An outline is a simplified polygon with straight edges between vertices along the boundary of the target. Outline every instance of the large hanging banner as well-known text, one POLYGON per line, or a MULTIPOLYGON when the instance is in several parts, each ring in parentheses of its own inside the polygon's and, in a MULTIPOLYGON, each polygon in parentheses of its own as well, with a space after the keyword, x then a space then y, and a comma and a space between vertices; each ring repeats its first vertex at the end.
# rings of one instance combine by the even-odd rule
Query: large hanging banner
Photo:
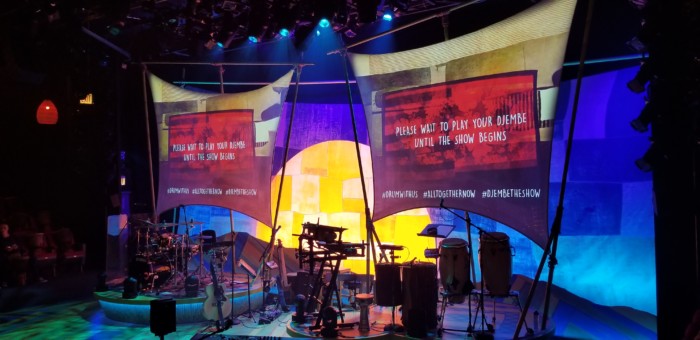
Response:
POLYGON ((576 0, 544 0, 513 16, 477 31, 445 42, 419 49, 379 55, 349 54, 361 95, 370 135, 374 180, 374 200, 373 221, 407 209, 444 206, 476 213, 492 218, 521 232, 540 246, 546 246, 548 235, 547 218, 551 140, 559 78, 576 0))
POLYGON ((224 207, 243 213, 271 226, 271 171, 275 139, 284 102, 293 71, 289 72, 274 83, 259 89, 243 93, 227 94, 202 93, 186 90, 168 83, 149 73, 150 84, 156 115, 159 146, 159 173, 157 207, 158 213, 183 205, 208 205, 224 207))

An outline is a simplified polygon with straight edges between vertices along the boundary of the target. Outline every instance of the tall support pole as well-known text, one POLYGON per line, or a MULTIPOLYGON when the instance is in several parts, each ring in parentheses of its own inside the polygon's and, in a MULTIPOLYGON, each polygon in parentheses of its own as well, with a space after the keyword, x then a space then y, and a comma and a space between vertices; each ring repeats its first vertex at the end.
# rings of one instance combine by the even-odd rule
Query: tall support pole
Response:
POLYGON ((274 230, 277 225, 279 211, 282 191, 286 169, 286 163, 287 161, 293 121, 295 113, 296 105, 299 89, 299 85, 301 73, 303 66, 301 65, 296 65, 295 68, 296 77, 296 81, 295 92, 291 110, 288 124, 284 150, 284 154, 282 162, 282 170, 278 192, 277 199, 273 221, 273 225, 270 227, 274 230))
POLYGON ((219 75, 220 93, 223 94, 224 94, 224 80, 223 75, 225 70, 223 65, 218 65, 219 71, 219 75))
POLYGON ((359 169, 364 202, 365 207, 366 235, 369 251, 367 252, 366 269, 366 293, 370 292, 371 283, 370 274, 370 253, 373 262, 376 266, 377 260, 375 241, 376 241, 377 246, 381 247, 381 243, 376 233, 373 223, 368 203, 367 191, 363 169, 356 123, 349 78, 347 54, 347 50, 343 50, 341 53, 343 66, 346 80, 346 86, 352 123, 356 153, 359 169))
POLYGON ((147 82, 147 68, 145 64, 142 64, 142 74, 144 106, 146 137, 148 157, 150 188, 152 210, 152 221, 157 222, 155 188, 154 180, 153 161, 151 141, 150 126, 150 121, 149 117, 150 115, 148 103, 147 82))
POLYGON ((563 214, 563 204, 568 174, 569 165, 574 133, 584 67, 594 6, 594 0, 589 0, 588 4, 586 21, 584 28, 576 85, 573 102, 571 122, 569 128, 568 138, 562 177, 561 186, 557 209, 550 233, 548 241, 531 287, 525 304, 521 313, 513 338, 516 339, 521 330, 526 315, 535 293, 537 284, 544 265, 545 259, 549 254, 549 270, 542 316, 541 325, 542 330, 546 329, 548 320, 552 281, 554 273, 554 269, 557 263, 556 257, 558 244, 558 239, 561 229, 561 222, 563 214))

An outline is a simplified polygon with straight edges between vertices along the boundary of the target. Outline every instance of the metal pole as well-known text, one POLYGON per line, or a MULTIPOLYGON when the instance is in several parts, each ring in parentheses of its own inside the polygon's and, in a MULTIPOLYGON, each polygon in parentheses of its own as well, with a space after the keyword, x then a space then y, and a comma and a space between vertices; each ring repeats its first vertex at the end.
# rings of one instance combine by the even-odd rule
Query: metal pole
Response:
POLYGON ((147 79, 146 80, 147 67, 142 63, 142 78, 143 86, 144 104, 146 135, 148 158, 149 172, 150 184, 151 202, 153 210, 152 213, 152 220, 157 222, 156 203, 154 183, 153 160, 151 143, 150 128, 150 123, 149 116, 150 114, 148 106, 147 79))
POLYGON ((593 12, 594 0, 589 0, 580 56, 577 79, 572 110, 572 114, 567 143, 558 206, 546 248, 531 287, 524 307, 519 319, 513 338, 516 339, 520 331, 529 307, 534 295, 536 286, 543 269, 544 261, 549 252, 551 245, 551 250, 549 266, 549 274, 545 294, 544 309, 541 315, 542 319, 542 324, 540 329, 545 330, 548 318, 552 281, 555 267, 557 263, 556 256, 558 243, 558 239, 561 228, 561 221, 563 213, 563 204, 570 158, 579 99, 589 35, 593 12))

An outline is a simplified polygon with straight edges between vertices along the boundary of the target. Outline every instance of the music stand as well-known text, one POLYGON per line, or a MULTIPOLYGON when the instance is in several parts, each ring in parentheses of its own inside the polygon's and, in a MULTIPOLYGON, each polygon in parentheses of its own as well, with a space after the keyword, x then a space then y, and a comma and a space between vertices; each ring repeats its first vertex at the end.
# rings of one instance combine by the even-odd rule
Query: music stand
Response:
POLYGON ((250 292, 251 286, 250 288, 251 276, 254 280, 256 276, 256 270, 242 258, 238 262, 240 269, 241 267, 246 274, 247 280, 246 290, 247 288, 248 308, 248 317, 255 322, 251 307, 251 299, 250 292))
POLYGON ((438 238, 445 238, 455 229, 455 225, 439 224, 428 224, 421 232, 416 235, 420 236, 438 238))

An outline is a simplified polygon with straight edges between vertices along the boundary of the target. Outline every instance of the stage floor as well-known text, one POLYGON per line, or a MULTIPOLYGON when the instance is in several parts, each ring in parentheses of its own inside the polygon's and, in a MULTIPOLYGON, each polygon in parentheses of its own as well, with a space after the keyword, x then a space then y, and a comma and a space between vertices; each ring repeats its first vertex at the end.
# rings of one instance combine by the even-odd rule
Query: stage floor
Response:
MULTIPOLYGON (((111 320, 106 314, 95 295, 97 273, 83 273, 51 279, 48 283, 37 283, 25 287, 0 289, 0 338, 17 339, 147 339, 158 338, 151 331, 149 325, 111 320)), ((554 331, 553 339, 610 339, 615 338, 656 339, 654 316, 625 309, 617 309, 596 305, 556 288, 552 297, 551 311, 555 313, 547 331, 534 332, 533 336, 525 337, 525 326, 518 338, 534 338, 546 336, 554 331)), ((222 332, 217 332, 212 321, 177 323, 175 332, 164 335, 164 339, 226 339, 316 337, 307 327, 293 323, 294 306, 290 304, 291 311, 281 313, 268 324, 260 324, 260 310, 246 311, 236 316, 237 324, 222 332)), ((498 299, 494 314, 492 302, 486 298, 484 323, 491 323, 494 328, 492 339, 513 339, 514 331, 520 314, 517 305, 506 299, 498 299)), ((406 333, 385 332, 384 327, 392 323, 391 313, 392 307, 371 306, 368 320, 371 326, 371 334, 360 334, 356 326, 351 329, 340 329, 338 337, 359 338, 381 337, 386 338, 408 338, 406 333)), ((441 337, 434 330, 424 338, 461 339, 470 338, 465 331, 468 327, 470 318, 467 302, 447 307, 441 337)), ((359 311, 344 305, 345 322, 356 322, 359 318, 359 311)), ((530 280, 517 276, 513 287, 522 293, 528 291, 530 280)), ((397 306, 394 320, 396 324, 401 324, 401 311, 397 306)), ((540 301, 539 293, 531 309, 543 309, 535 302, 540 301)), ((533 327, 531 312, 526 319, 529 327, 533 327)), ((476 324, 477 330, 481 329, 481 313, 476 324)), ((472 338, 481 338, 477 332, 472 338)), ((435 309, 440 313, 440 304, 435 309)), ((472 321, 478 316, 472 315, 472 321)))

